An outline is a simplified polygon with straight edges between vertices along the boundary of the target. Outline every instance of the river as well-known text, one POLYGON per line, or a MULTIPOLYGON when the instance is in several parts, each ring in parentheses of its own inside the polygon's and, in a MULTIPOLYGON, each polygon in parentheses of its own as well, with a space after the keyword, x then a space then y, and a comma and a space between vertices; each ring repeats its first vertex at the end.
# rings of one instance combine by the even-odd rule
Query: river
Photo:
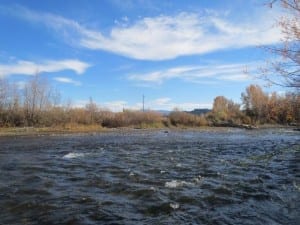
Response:
POLYGON ((240 129, 212 129, 207 131, 177 130, 165 130, 150 131, 140 130, 108 132, 110 133, 36 136, 0 137, 0 225, 24 224, 28 225, 53 224, 200 224, 299 224, 300 218, 300 132, 289 129, 244 130, 240 129))

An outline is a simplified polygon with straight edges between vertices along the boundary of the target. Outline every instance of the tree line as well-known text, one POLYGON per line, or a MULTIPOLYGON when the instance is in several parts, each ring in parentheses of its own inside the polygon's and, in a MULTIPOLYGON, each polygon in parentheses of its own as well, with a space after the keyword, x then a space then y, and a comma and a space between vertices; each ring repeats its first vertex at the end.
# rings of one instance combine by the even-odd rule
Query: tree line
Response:
POLYGON ((125 110, 121 112, 114 112, 100 107, 91 99, 83 108, 73 107, 70 103, 62 105, 60 93, 49 85, 49 83, 38 74, 24 84, 21 90, 16 84, 4 79, 0 79, 0 127, 59 127, 63 129, 71 125, 81 125, 85 126, 90 125, 94 125, 111 128, 118 127, 137 127, 141 128, 154 127, 168 127, 185 126, 189 127, 233 125, 244 124, 258 125, 259 124, 300 124, 300 93, 288 93, 284 94, 272 93, 266 93, 259 85, 250 85, 241 95, 242 104, 238 104, 230 100, 223 96, 217 96, 214 100, 213 106, 211 111, 205 114, 197 115, 191 113, 178 110, 174 110, 167 116, 155 111, 147 110, 145 112, 141 111, 125 110))
POLYGON ((229 100, 223 96, 219 96, 214 99, 213 108, 207 117, 211 121, 216 125, 224 123, 231 124, 249 124, 253 125, 264 124, 299 124, 300 120, 300 94, 291 92, 283 94, 279 94, 275 92, 271 93, 267 93, 258 85, 249 85, 241 95, 242 104, 241 105, 229 100))

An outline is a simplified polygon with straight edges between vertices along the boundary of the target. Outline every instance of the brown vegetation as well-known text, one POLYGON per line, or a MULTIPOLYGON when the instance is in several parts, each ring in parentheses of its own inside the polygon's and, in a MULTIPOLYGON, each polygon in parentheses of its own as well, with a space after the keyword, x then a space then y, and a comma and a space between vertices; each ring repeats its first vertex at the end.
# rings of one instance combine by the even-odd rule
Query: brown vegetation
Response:
POLYGON ((244 107, 244 111, 245 115, 249 117, 252 123, 258 123, 262 124, 267 123, 275 123, 281 124, 300 123, 300 95, 295 93, 288 93, 284 95, 279 95, 275 92, 271 94, 265 93, 262 90, 258 85, 250 85, 246 90, 246 92, 242 94, 242 98, 244 107))
POLYGON ((103 118, 102 125, 102 126, 111 128, 114 127, 129 127, 140 128, 159 127, 163 127, 163 119, 162 115, 157 112, 152 111, 148 111, 144 112, 141 111, 123 110, 123 112, 113 113, 107 114, 107 116, 103 118))
POLYGON ((114 112, 98 107, 91 97, 88 104, 82 108, 71 107, 70 105, 64 106, 59 103, 60 96, 58 92, 53 90, 46 80, 43 79, 39 76, 35 76, 26 84, 24 89, 20 90, 13 84, 4 79, 0 80, 0 127, 4 128, 9 127, 13 128, 32 127, 41 131, 45 130, 52 131, 64 130, 69 131, 98 131, 104 128, 116 128, 120 127, 143 128, 184 127, 215 126, 235 126, 243 124, 251 124, 253 125, 266 123, 271 124, 299 124, 300 120, 300 95, 296 93, 288 93, 284 95, 280 95, 276 93, 269 94, 264 92, 260 86, 256 85, 250 85, 242 95, 242 105, 237 104, 223 96, 217 96, 214 101, 212 111, 203 115, 195 115, 191 113, 175 110, 166 116, 154 111, 142 111, 124 110, 121 112, 114 112))
POLYGON ((214 100, 212 112, 208 114, 208 119, 212 125, 233 124, 240 124, 243 119, 243 114, 240 110, 240 105, 235 103, 231 100, 226 99, 224 96, 217 96, 214 100))
POLYGON ((181 126, 194 127, 203 126, 207 125, 207 121, 205 117, 203 115, 199 116, 200 115, 195 115, 185 112, 180 111, 178 110, 174 110, 174 111, 170 113, 169 117, 168 117, 171 124, 171 125, 176 126, 181 126))

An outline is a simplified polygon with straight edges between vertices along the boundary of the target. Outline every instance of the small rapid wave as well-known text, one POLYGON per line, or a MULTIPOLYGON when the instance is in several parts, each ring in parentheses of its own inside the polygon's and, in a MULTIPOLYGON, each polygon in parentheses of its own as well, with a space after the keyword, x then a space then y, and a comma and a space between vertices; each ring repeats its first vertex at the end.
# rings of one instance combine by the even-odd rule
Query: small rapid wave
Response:
POLYGON ((167 134, 155 131, 124 133, 108 133, 91 136, 65 136, 21 138, 15 139, 6 138, 0 139, 0 200, 1 215, 0 223, 13 225, 24 224, 32 225, 45 224, 141 224, 145 225, 156 224, 259 224, 299 224, 299 198, 300 194, 299 171, 300 137, 298 133, 266 130, 250 131, 237 130, 225 132, 221 131, 213 133, 209 131, 194 132, 186 131, 179 132, 171 131, 167 134))
POLYGON ((190 182, 182 181, 173 180, 165 183, 165 187, 170 188, 176 188, 186 186, 191 186, 194 184, 190 182))
POLYGON ((177 203, 170 203, 170 207, 175 210, 176 209, 177 209, 181 206, 177 203))
POLYGON ((69 153, 63 156, 62 158, 65 159, 71 159, 84 157, 86 154, 82 153, 76 153, 73 152, 69 153))
POLYGON ((174 180, 165 182, 165 187, 170 188, 177 188, 187 186, 194 186, 200 183, 203 179, 203 177, 199 176, 194 178, 190 181, 184 181, 174 180))

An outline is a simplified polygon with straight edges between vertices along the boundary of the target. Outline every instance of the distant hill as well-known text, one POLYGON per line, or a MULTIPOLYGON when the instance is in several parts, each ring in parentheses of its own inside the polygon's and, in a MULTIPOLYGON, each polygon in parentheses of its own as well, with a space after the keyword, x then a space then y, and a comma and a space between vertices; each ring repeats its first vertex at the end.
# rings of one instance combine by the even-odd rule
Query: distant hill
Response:
POLYGON ((162 115, 167 116, 171 113, 171 111, 165 110, 158 110, 156 111, 162 114, 162 115))
POLYGON ((205 108, 203 109, 195 109, 191 111, 186 111, 189 113, 196 115, 203 115, 211 111, 210 109, 205 108))
MULTIPOLYGON (((184 112, 190 113, 196 115, 203 115, 211 111, 212 110, 208 109, 204 108, 205 109, 195 109, 191 111, 186 111, 184 112)), ((157 110, 157 112, 158 112, 165 116, 167 116, 173 111, 163 110, 157 110)))

